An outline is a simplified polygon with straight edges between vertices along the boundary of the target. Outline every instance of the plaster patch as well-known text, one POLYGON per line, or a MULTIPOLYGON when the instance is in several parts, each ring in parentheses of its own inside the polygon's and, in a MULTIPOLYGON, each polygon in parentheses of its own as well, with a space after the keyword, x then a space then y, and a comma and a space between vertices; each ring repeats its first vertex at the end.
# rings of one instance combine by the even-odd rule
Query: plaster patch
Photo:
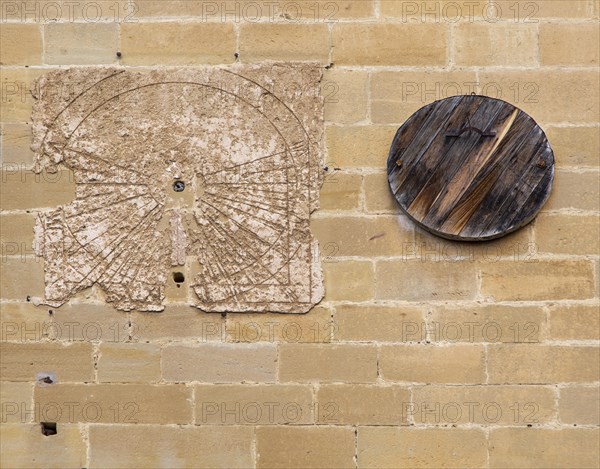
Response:
POLYGON ((172 267, 189 263, 194 273, 189 301, 202 310, 213 312, 305 312, 322 299, 324 293, 318 246, 309 229, 309 214, 318 208, 323 158, 323 103, 319 90, 322 74, 319 64, 272 64, 134 72, 115 68, 85 68, 54 71, 40 78, 34 89, 33 132, 37 171, 56 172, 61 165, 73 170, 77 197, 69 204, 38 216, 36 229, 38 254, 45 259, 45 304, 57 307, 81 291, 97 285, 106 293, 106 300, 121 310, 161 311, 164 307, 166 283, 172 267))

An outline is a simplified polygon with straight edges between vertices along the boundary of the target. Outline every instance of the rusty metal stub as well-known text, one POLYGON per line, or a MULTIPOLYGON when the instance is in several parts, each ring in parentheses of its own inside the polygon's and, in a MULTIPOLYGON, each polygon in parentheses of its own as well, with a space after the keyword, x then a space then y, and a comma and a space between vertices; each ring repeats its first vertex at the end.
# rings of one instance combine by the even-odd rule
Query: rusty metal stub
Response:
POLYGON ((391 190, 403 211, 421 227, 441 237, 464 241, 481 241, 501 237, 526 225, 534 218, 549 197, 554 177, 554 155, 545 134, 538 124, 525 112, 502 100, 475 95, 451 97, 434 102, 415 112, 398 130, 391 146, 387 166, 388 178, 391 190))

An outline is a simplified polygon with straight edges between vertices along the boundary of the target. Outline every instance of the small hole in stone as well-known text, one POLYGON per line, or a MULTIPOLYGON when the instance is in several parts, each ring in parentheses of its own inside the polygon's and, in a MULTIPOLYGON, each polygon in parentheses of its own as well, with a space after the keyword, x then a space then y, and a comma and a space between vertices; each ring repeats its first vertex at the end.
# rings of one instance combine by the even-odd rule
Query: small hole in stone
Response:
POLYGON ((42 422, 41 425, 41 431, 43 435, 47 436, 56 435, 57 433, 57 424, 54 422, 42 422))
POLYGON ((174 272, 173 274, 173 278, 175 282, 175 283, 180 284, 184 282, 185 281, 185 277, 183 273, 181 272, 174 272))
POLYGON ((122 56, 122 54, 119 50, 117 53, 116 51, 116 56, 119 58, 123 57, 122 56))
POLYGON ((29 302, 31 301, 31 296, 28 295, 26 298, 26 301, 29 302))
POLYGON ((47 376, 40 379, 39 382, 47 384, 52 384, 54 382, 50 376, 47 376))
POLYGON ((48 312, 49 315, 53 315, 54 313, 55 312, 51 309, 49 309, 48 312))
POLYGON ((185 188, 185 183, 182 181, 178 181, 180 180, 173 182, 173 190, 176 192, 183 192, 185 188))

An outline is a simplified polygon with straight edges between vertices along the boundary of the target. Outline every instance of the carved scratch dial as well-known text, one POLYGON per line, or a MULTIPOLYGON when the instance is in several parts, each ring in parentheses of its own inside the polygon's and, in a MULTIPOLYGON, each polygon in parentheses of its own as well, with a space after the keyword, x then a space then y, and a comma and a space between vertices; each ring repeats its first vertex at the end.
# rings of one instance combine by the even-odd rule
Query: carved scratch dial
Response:
POLYGON ((163 310, 165 288, 173 266, 181 266, 191 277, 189 301, 205 311, 255 311, 306 312, 324 296, 317 247, 308 227, 310 213, 317 208, 321 180, 322 102, 318 92, 321 71, 317 65, 272 65, 137 73, 114 69, 84 69, 54 72, 41 79, 34 114, 34 144, 37 171, 55 171, 60 164, 74 171, 76 198, 71 204, 40 215, 36 226, 39 252, 45 259, 46 303, 57 307, 82 290, 97 284, 117 309, 163 310), (43 93, 58 81, 78 84, 69 97, 43 93))

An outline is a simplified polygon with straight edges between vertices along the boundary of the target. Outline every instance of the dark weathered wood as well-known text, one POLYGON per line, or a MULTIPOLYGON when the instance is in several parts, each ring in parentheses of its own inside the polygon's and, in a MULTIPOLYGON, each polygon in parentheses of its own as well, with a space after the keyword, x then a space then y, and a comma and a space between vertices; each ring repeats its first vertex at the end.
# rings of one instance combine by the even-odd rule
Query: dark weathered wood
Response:
POLYGON ((549 196, 554 178, 554 155, 543 131, 530 116, 507 102, 482 96, 471 95, 453 97, 434 102, 422 108, 410 117, 399 129, 392 143, 387 165, 390 188, 404 212, 424 229, 446 238, 467 241, 477 241, 498 238, 522 227, 533 219, 549 196))

